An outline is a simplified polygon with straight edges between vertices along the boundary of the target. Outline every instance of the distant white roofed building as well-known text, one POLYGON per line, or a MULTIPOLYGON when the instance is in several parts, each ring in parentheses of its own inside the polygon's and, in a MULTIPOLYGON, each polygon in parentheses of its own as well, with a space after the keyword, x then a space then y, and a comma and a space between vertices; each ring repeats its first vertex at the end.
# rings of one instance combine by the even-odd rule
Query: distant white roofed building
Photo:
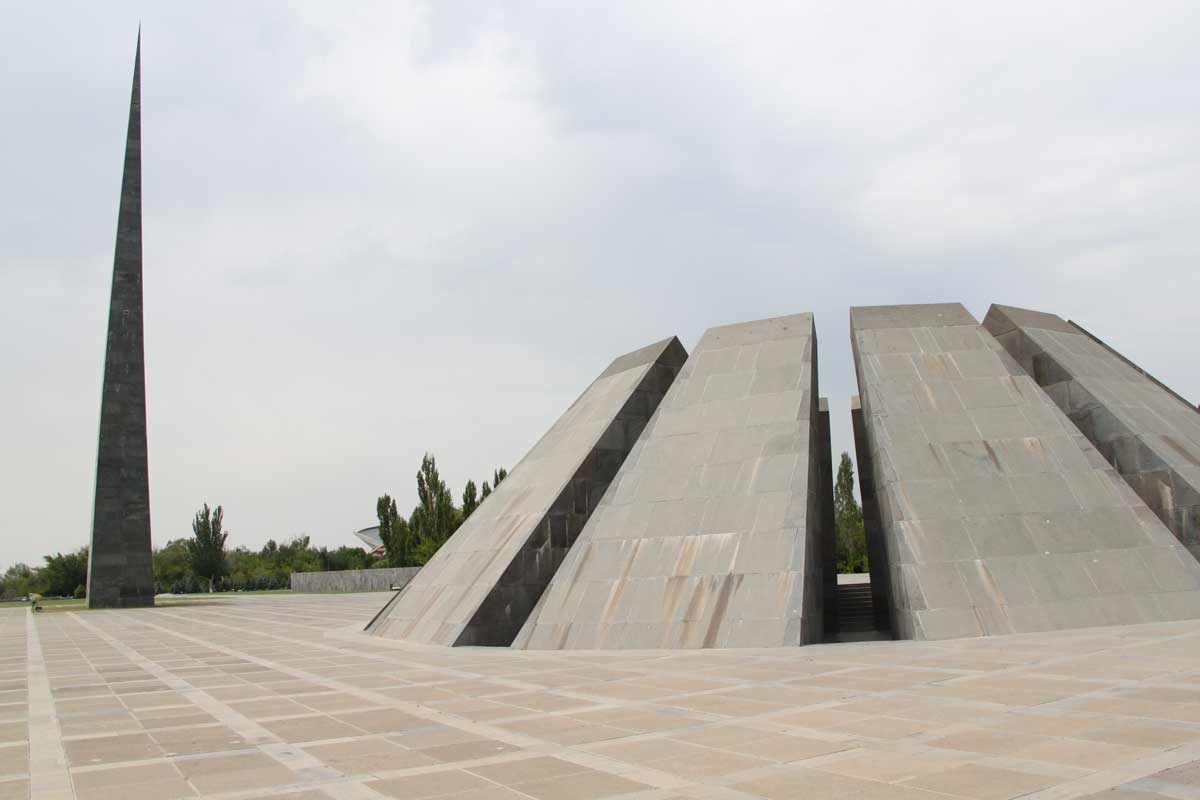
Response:
POLYGON ((370 551, 370 555, 378 557, 385 555, 385 549, 378 525, 357 530, 354 535, 360 539, 367 547, 370 551))

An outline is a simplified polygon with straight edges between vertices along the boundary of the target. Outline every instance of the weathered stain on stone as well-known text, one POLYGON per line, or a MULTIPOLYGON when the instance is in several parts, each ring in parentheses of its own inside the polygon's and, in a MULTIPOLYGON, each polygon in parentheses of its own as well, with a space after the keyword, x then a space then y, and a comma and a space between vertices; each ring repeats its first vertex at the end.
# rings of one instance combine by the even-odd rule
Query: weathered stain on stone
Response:
POLYGON ((1174 436, 1167 434, 1162 434, 1160 438, 1164 442, 1175 452, 1181 456, 1194 466, 1200 467, 1200 461, 1194 453, 1181 442, 1177 440, 1174 436))
POLYGON ((740 586, 743 576, 739 574, 728 574, 720 577, 721 585, 716 596, 716 600, 703 641, 702 646, 707 648, 715 646, 718 639, 718 632, 725 619, 725 615, 733 592, 740 586))

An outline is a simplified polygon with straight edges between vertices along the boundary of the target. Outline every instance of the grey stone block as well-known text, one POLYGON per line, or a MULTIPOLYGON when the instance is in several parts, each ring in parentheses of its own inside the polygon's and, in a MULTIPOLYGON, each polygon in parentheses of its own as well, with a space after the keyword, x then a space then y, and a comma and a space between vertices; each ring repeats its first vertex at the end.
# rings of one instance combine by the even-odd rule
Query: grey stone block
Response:
MULTIPOLYGON (((670 338, 617 358, 585 391, 411 581, 401 594, 367 629, 375 635, 429 644, 509 646, 593 515, 607 513, 600 497, 645 493, 660 501, 677 503, 673 513, 686 514, 682 498, 689 475, 677 472, 657 472, 645 482, 614 481, 629 451, 638 449, 637 439, 688 357, 678 339, 670 338)), ((613 552, 591 562, 589 569, 615 570, 620 562, 613 552)), ((622 522, 647 527, 649 516, 637 520, 627 517, 622 522)))
POLYGON ((419 566, 418 567, 388 568, 292 573, 290 577, 290 589, 294 592, 314 593, 329 592, 384 591, 394 588, 399 589, 405 587, 420 570, 419 566))
MULTIPOLYGON (((820 461, 819 471, 821 505, 821 527, 818 535, 822 551, 823 623, 825 636, 838 629, 837 596, 837 562, 835 521, 833 497, 833 473, 829 405, 826 397, 818 400, 819 421, 818 438, 820 461)), ((766 530, 783 525, 790 493, 780 492, 760 500, 759 516, 756 520, 755 531, 766 530), (767 521, 762 522, 765 514, 767 521)), ((778 447, 783 451, 799 448, 799 436, 784 436, 778 447)), ((769 453, 775 449, 769 442, 766 449, 769 453)))
MULTIPOLYGON (((886 564, 893 631, 901 637, 926 638, 984 635, 1179 618, 1200 601, 1200 568, 1133 492, 1120 488, 1108 463, 1021 368, 1047 376, 1063 376, 1061 365, 1046 359, 1033 363, 1029 349, 1010 327, 991 336, 959 305, 851 309, 852 342, 861 398, 854 420, 868 542, 881 541, 871 554, 873 586, 877 563, 886 564)), ((1119 396, 1125 388, 1107 385, 1088 391, 1065 387, 1057 396, 1085 400, 1073 408, 1100 432, 1113 430, 1112 420, 1097 417, 1098 397, 1119 396)), ((1129 464, 1147 464, 1145 447, 1126 445, 1115 450, 1129 464)), ((1140 423, 1159 431, 1166 406, 1159 404, 1140 423)), ((1111 374, 1112 365, 1088 362, 1087 371, 1111 374)), ((1074 353, 1086 348, 1086 341, 1070 342, 1074 353)), ((1068 336, 1063 322, 1054 335, 1068 336)))
POLYGON ((607 493, 513 645, 533 649, 580 648, 676 648, 773 646, 821 641, 823 619, 823 567, 831 555, 822 539, 829 520, 823 507, 832 497, 827 433, 818 408, 816 342, 811 315, 803 314, 709 329, 700 341, 614 481, 615 490, 607 493))
POLYGON ((93 520, 87 583, 87 603, 90 608, 148 606, 154 603, 148 476, 143 329, 141 215, 140 38, 139 34, 130 104, 114 260, 101 405, 93 520))
POLYGON ((1019 363, 1031 374, 1047 394, 1189 550, 1200 553, 1200 415, 1194 406, 1079 326, 1052 314, 993 304, 983 324, 1019 363))
MULTIPOLYGON (((879 502, 886 496, 876 488, 876 469, 882 470, 879 474, 894 477, 895 471, 886 460, 886 454, 878 467, 868 443, 861 397, 857 395, 851 398, 851 416, 868 558, 870 568, 872 600, 875 617, 875 628, 880 631, 898 631, 893 612, 894 606, 890 564, 912 563, 911 546, 890 552, 882 530, 882 519, 885 507, 890 518, 892 505, 879 502)), ((917 405, 908 405, 909 414, 916 410, 917 405)), ((871 335, 869 331, 863 335, 871 335)))

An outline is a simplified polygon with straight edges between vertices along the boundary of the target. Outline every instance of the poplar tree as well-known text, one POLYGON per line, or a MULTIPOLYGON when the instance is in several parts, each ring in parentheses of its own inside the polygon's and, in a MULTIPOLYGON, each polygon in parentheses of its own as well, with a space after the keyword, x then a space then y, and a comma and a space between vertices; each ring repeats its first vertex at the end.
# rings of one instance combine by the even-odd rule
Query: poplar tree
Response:
POLYGON ((215 583, 223 576, 225 571, 225 543, 228 535, 223 529, 223 508, 219 505, 212 513, 206 503, 196 514, 192 523, 193 539, 187 540, 188 556, 188 563, 194 575, 208 581, 209 592, 213 592, 215 583))
POLYGON ((389 566, 398 567, 413 566, 415 546, 413 540, 412 531, 407 521, 398 514, 396 503, 389 495, 385 494, 377 500, 377 517, 379 522, 380 538, 384 545, 386 561, 389 566))
POLYGON ((477 495, 477 489, 473 480, 468 480, 464 488, 462 498, 461 515, 464 522, 478 506, 480 501, 477 495))
POLYGON ((869 566, 866 549, 866 539, 863 512, 854 495, 854 467, 847 452, 842 452, 834 487, 834 503, 837 559, 839 572, 869 572, 869 566))
POLYGON ((435 457, 426 452, 417 475, 418 504, 408 519, 416 540, 416 550, 415 557, 418 564, 425 564, 449 537, 457 526, 459 516, 451 494, 437 469, 435 457))

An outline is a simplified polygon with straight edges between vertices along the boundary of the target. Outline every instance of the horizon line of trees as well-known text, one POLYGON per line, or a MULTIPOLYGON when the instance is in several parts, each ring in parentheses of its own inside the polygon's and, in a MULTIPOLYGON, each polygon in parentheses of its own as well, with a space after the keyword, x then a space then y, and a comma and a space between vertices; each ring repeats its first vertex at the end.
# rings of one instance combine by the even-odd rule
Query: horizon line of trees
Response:
MULTIPOLYGON (((272 539, 256 551, 243 545, 223 552, 220 570, 200 569, 213 575, 198 573, 191 554, 196 538, 177 538, 153 550, 153 570, 156 592, 181 594, 214 591, 252 591, 290 588, 290 575, 294 572, 364 569, 386 566, 381 559, 373 559, 362 547, 346 545, 335 549, 312 546, 309 535, 303 534, 280 543, 272 539)), ((47 597, 86 597, 88 550, 86 546, 75 551, 45 556, 45 565, 39 567, 21 563, 12 564, 0 576, 0 600, 9 600, 35 594, 47 597)))
MULTIPOLYGON (((278 544, 273 538, 256 551, 243 545, 227 550, 223 506, 211 509, 205 503, 192 520, 192 537, 174 539, 152 552, 156 592, 183 593, 288 589, 292 572, 423 566, 508 475, 501 467, 478 489, 473 480, 467 480, 458 505, 438 470, 435 457, 427 452, 416 475, 418 503, 406 519, 398 513, 396 502, 387 493, 377 499, 376 510, 385 556, 376 559, 359 546, 313 547, 306 533, 278 544)), ((88 550, 86 546, 75 551, 44 556, 45 565, 33 567, 18 562, 0 574, 0 600, 32 595, 84 598, 86 593, 88 550)), ((847 452, 842 452, 834 483, 834 512, 838 572, 869 572, 863 511, 854 496, 854 467, 847 452)))
MULTIPOLYGON (((211 509, 206 502, 192 519, 192 536, 176 538, 153 550, 153 570, 156 593, 178 594, 220 591, 258 591, 290 588, 290 575, 294 572, 328 571, 423 565, 507 475, 505 468, 494 469, 491 481, 483 481, 481 488, 469 479, 461 496, 461 505, 456 505, 437 469, 435 457, 426 452, 417 475, 418 503, 407 519, 397 514, 395 501, 385 493, 375 504, 386 555, 375 559, 360 546, 345 545, 335 549, 313 547, 306 533, 278 543, 273 538, 256 551, 243 545, 228 550, 223 506, 211 509)), ((85 598, 89 549, 85 546, 75 551, 44 556, 45 565, 12 564, 0 576, 0 600, 34 595, 85 598)))

